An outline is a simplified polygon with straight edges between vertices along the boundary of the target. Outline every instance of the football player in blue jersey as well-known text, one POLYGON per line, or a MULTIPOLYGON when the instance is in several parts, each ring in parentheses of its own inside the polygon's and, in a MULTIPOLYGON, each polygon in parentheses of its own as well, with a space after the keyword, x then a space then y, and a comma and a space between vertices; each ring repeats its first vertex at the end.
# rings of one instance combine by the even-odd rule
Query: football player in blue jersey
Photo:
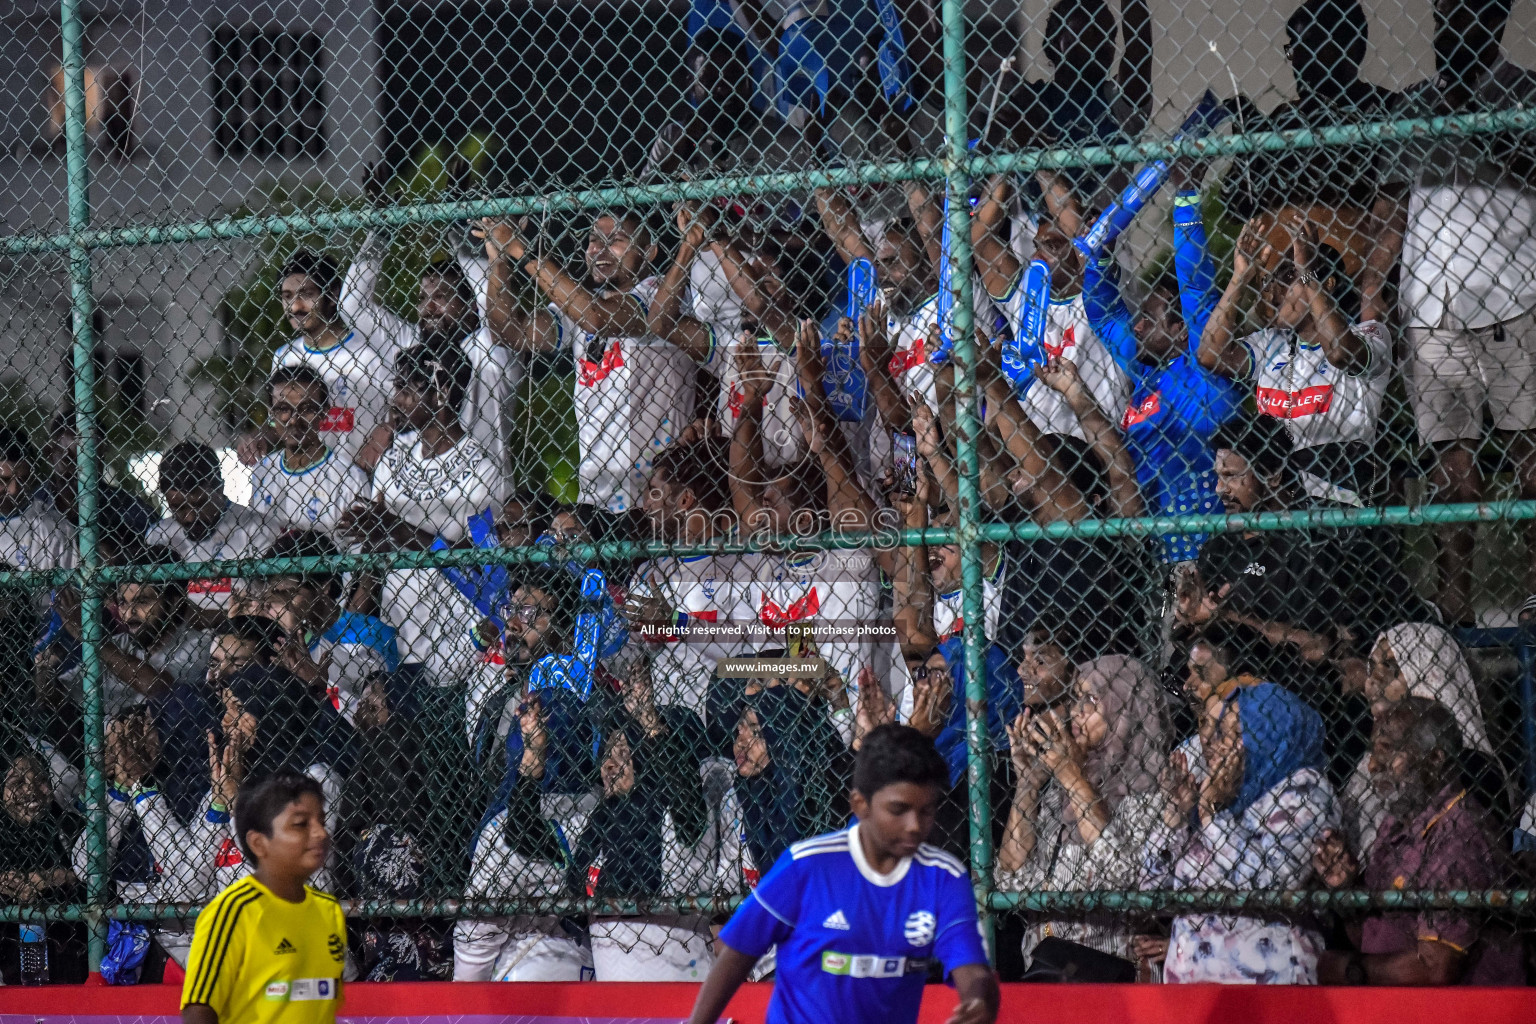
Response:
POLYGON ((714 1024, 759 957, 777 947, 776 986, 768 1008, 766 1024, 911 1024, 916 1021, 929 966, 937 961, 960 998, 948 1024, 993 1024, 998 1013, 999 987, 987 957, 968 870, 961 861, 926 843, 940 799, 948 788, 948 768, 930 740, 911 727, 891 724, 876 727, 863 739, 856 761, 850 804, 856 822, 847 829, 797 842, 770 870, 720 933, 716 961, 700 992, 689 1024, 714 1024))

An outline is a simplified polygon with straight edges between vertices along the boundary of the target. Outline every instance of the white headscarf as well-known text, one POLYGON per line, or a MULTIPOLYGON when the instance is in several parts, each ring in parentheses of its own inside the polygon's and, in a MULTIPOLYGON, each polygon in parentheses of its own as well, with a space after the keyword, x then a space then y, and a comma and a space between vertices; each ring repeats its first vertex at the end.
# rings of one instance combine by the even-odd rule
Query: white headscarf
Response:
POLYGON ((1493 752, 1470 668, 1459 645, 1451 634, 1441 626, 1427 623, 1404 623, 1389 628, 1380 635, 1390 646, 1411 695, 1437 701, 1451 711, 1460 726, 1464 746, 1492 756, 1493 752))

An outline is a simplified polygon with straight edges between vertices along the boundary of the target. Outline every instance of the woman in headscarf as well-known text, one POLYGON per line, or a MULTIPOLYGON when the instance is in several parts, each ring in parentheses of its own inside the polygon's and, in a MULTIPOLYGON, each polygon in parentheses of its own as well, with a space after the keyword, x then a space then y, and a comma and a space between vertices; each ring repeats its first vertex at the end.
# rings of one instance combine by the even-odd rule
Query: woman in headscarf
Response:
MULTIPOLYGON (((1464 742, 1461 765, 1467 787, 1496 819, 1509 818, 1512 808, 1507 778, 1493 750, 1471 669, 1459 644, 1447 629, 1431 623, 1402 623, 1381 632, 1371 653, 1369 671, 1364 683, 1373 718, 1379 721, 1385 712, 1411 695, 1437 701, 1456 717, 1464 742)), ((1359 761, 1341 793, 1346 839, 1363 860, 1370 850, 1386 812, 1386 806, 1371 784, 1367 753, 1359 761)))
MULTIPOLYGON (((29 748, 21 737, 0 729, 0 756, 7 763, 0 784, 0 899, 10 905, 38 906, 78 902, 85 894, 71 862, 70 848, 83 825, 78 815, 64 812, 58 804, 45 760, 29 748)), ((83 947, 83 930, 75 923, 51 922, 46 926, 50 953, 50 979, 55 982, 70 981, 74 963, 60 963, 60 954, 68 948, 70 961, 82 958, 73 954, 75 946, 83 947)), ((5 984, 17 984, 20 979, 13 974, 17 962, 14 952, 7 962, 5 984)), ((9 941, 17 939, 16 925, 5 926, 9 941)), ((84 963, 78 965, 83 977, 84 963)))
MULTIPOLYGON (((998 887, 1013 890, 1074 891, 1133 888, 1138 877, 1140 849, 1160 818, 1163 802, 1157 783, 1165 756, 1166 724, 1163 692, 1155 676, 1141 663, 1123 655, 1107 655, 1075 667, 1069 706, 1019 714, 1007 730, 1017 779, 997 862, 998 887)), ((1026 930, 1022 946, 1027 959, 1041 939, 1058 936, 1128 960, 1134 930, 1123 915, 1100 914, 1066 920, 1036 921, 1026 930)))
MULTIPOLYGON (((1209 773, 1197 783, 1181 753, 1172 754, 1163 781, 1167 800, 1162 821, 1142 848, 1142 889, 1206 890, 1301 889, 1313 878, 1313 854, 1321 837, 1340 821, 1337 800, 1325 774, 1324 725, 1318 713, 1289 691, 1268 682, 1238 688, 1218 709, 1202 753, 1209 773)), ((1317 984, 1317 956, 1324 942, 1314 929, 1284 918, 1197 913, 1176 917, 1168 945, 1164 976, 1169 983, 1317 984)))
POLYGON ((742 840, 739 856, 733 856, 728 842, 722 852, 722 883, 733 892, 754 884, 794 842, 839 828, 847 819, 846 794, 851 775, 850 756, 823 711, 792 685, 776 685, 740 697, 735 706, 736 726, 731 749, 738 776, 733 785, 734 805, 728 796, 721 818, 727 821, 739 814, 742 840))

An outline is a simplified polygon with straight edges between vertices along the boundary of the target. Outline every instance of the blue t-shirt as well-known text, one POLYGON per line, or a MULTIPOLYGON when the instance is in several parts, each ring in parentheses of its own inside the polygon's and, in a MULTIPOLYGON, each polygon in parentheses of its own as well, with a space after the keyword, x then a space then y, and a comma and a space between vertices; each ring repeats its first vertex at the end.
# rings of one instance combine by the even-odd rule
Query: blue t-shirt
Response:
MULTIPOLYGON (((1219 513, 1223 509, 1215 491, 1214 455, 1209 442, 1218 427, 1242 413, 1245 391, 1240 385, 1203 369, 1196 357, 1203 330, 1218 300, 1196 194, 1182 192, 1175 201, 1175 260, 1180 288, 1181 311, 1188 331, 1188 351, 1159 368, 1139 362, 1132 318, 1122 300, 1113 263, 1105 269, 1091 263, 1085 272, 1084 303, 1089 322, 1118 365, 1133 381, 1133 394, 1121 423, 1143 493, 1159 515, 1219 513)), ((1164 535, 1164 560, 1171 563, 1196 558, 1204 535, 1164 535)))
POLYGON ((863 855, 856 824, 847 830, 802 840, 781 856, 721 932, 721 942, 748 956, 759 957, 775 946, 777 982, 766 1016, 766 1024, 810 1024, 833 1020, 843 1024, 909 1024, 916 1021, 930 960, 940 961, 947 979, 958 966, 988 963, 967 868, 953 856, 926 844, 886 875, 877 874, 863 855))

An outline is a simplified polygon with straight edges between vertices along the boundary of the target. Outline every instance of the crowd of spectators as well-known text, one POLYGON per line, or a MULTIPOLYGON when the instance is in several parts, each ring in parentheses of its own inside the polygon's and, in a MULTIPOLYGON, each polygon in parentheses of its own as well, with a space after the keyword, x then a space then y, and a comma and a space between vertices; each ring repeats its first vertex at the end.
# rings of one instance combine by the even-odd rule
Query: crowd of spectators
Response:
MULTIPOLYGON (((846 825, 852 753, 875 725, 901 720, 931 736, 952 770, 934 841, 969 863, 964 629, 959 546, 882 544, 802 552, 772 539, 830 530, 871 534, 955 524, 961 500, 956 382, 939 307, 942 207, 926 186, 911 182, 897 197, 821 189, 797 202, 679 203, 666 227, 625 209, 594 216, 580 264, 565 263, 527 221, 487 219, 472 228, 485 256, 432 263, 419 275, 414 321, 380 300, 385 234, 371 235, 348 268, 303 249, 282 266, 279 294, 294 339, 275 352, 262 396, 270 420, 237 438, 254 483, 249 506, 228 500, 217 452, 193 439, 165 451, 157 472, 162 519, 129 490, 102 487, 96 521, 106 564, 164 567, 169 576, 114 586, 99 626, 112 893, 123 903, 199 903, 246 870, 229 812, 242 779, 288 765, 320 782, 335 848, 320 885, 363 902, 350 972, 374 980, 700 980, 708 971, 719 900, 743 893, 799 840, 846 825), (562 505, 518 475, 518 381, 565 368, 579 437, 578 501, 562 505), (174 578, 188 561, 534 547, 549 558, 503 565, 174 578), (880 291, 866 308, 825 300, 825 283, 864 260, 880 291), (576 557, 592 542, 634 540, 692 549, 646 559, 576 557), (492 909, 453 921, 409 904, 444 899, 492 909), (755 554, 707 550, 743 539, 765 542, 755 554)), ((1126 516, 1360 508, 1384 503, 1397 485, 1382 455, 1384 396, 1401 372, 1437 502, 1476 499, 1485 410, 1523 496, 1536 497, 1536 199, 1530 134, 1489 134, 1242 156, 1221 174, 1186 159, 1170 169, 1173 249, 1166 276, 1139 283, 1114 257, 1074 246, 1123 181, 1075 168, 979 182, 972 219, 984 516, 1044 526, 1126 516), (1214 190, 1245 224, 1224 289, 1206 240, 1205 200, 1214 190), (998 356, 1039 316, 1045 337, 1019 373, 998 356), (1037 310, 1024 278, 1033 259, 1049 272, 1049 302, 1037 310)), ((1442 528, 1434 593, 1421 597, 1402 573, 1399 537, 1388 528, 1010 540, 982 545, 985 723, 998 887, 1004 891, 1397 889, 1479 891, 1535 882, 1536 801, 1526 805, 1455 630, 1472 623, 1470 527, 1442 528)), ((1005 918, 1001 934, 1032 979, 1399 984, 1524 984, 1528 955, 1512 923, 1475 910, 1328 912, 1278 901, 1229 913, 1057 909, 1005 918)), ((867 25, 860 5, 741 5, 737 13, 775 44, 779 109, 754 106, 753 51, 736 28, 699 31, 687 55, 691 104, 652 148, 652 174, 698 175, 815 152, 899 153, 926 136, 916 114, 877 130, 844 112, 867 70, 828 51, 867 25)), ((1 894, 22 903, 77 900, 88 874, 81 598, 66 588, 0 592, 1 894)), ((1536 96, 1536 75, 1503 58, 1504 0, 1437 1, 1434 79, 1396 94, 1359 81, 1367 21, 1357 0, 1307 0, 1286 23, 1299 97, 1245 127, 1295 128, 1501 108, 1536 96)), ((986 145, 1080 144, 1136 137, 1150 109, 1150 18, 1135 0, 1120 4, 1127 41, 1117 62, 1115 16, 1097 0, 1057 0, 1046 28, 1055 76, 1017 93, 986 145)), ((77 437, 63 414, 40 454, 21 429, 0 429, 0 559, 23 570, 73 567, 77 437)), ((107 972, 118 980, 175 974, 190 948, 190 919, 114 923, 107 972)), ((925 22, 882 83, 890 110, 905 112, 935 73, 925 22)))

